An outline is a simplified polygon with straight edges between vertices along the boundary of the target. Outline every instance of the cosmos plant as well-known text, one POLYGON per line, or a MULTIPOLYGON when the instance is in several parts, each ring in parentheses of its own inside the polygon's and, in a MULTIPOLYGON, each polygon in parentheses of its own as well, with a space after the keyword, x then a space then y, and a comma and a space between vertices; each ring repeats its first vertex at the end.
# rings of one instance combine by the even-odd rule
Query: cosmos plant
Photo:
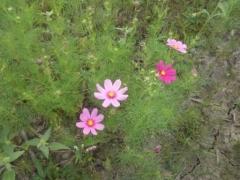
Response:
POLYGON ((168 39, 167 41, 167 45, 172 48, 182 53, 187 53, 187 45, 180 41, 178 41, 174 39, 168 39))
POLYGON ((100 122, 102 122, 104 118, 104 115, 100 114, 98 114, 98 109, 96 108, 93 109, 91 113, 89 110, 90 109, 84 108, 81 113, 79 118, 79 122, 76 123, 76 126, 81 129, 83 129, 83 134, 88 135, 90 133, 94 135, 98 135, 97 130, 102 131, 104 129, 104 125, 100 122))
MULTIPOLYGON (((109 79, 106 79, 103 86, 99 85, 101 84, 96 84, 96 88, 97 90, 98 91, 94 92, 94 97, 99 100, 103 100, 102 105, 105 108, 110 107, 108 106, 118 107, 120 106, 120 102, 123 101, 127 100, 128 96, 126 93, 128 91, 128 87, 121 87, 122 83, 120 79, 113 81, 109 79)), ((92 112, 90 112, 88 108, 83 108, 83 109, 79 117, 79 121, 76 123, 76 127, 82 129, 84 135, 87 135, 91 134, 96 135, 99 133, 96 131, 101 131, 104 129, 104 125, 102 123, 104 116, 103 114, 99 113, 97 108, 93 108, 92 112)), ((170 84, 176 81, 176 70, 173 68, 172 64, 165 64, 163 60, 160 60, 156 65, 156 75, 159 79, 161 81, 165 84, 170 84)), ((187 53, 187 45, 181 42, 174 39, 168 39, 167 41, 167 45, 172 48, 182 53, 187 53)))
POLYGON ((96 87, 98 91, 94 93, 95 98, 100 99, 98 100, 103 100, 102 106, 106 108, 110 106, 111 105, 115 107, 119 107, 120 106, 120 102, 126 100, 128 97, 129 96, 124 93, 126 93, 128 89, 127 87, 121 88, 122 83, 119 79, 114 82, 113 83, 110 79, 106 79, 104 82, 104 87, 100 86, 102 85, 97 84, 96 87))
POLYGON ((156 65, 156 74, 159 79, 164 83, 166 84, 170 84, 176 80, 176 71, 172 66, 171 64, 165 64, 164 61, 160 60, 161 61, 157 64, 156 65))

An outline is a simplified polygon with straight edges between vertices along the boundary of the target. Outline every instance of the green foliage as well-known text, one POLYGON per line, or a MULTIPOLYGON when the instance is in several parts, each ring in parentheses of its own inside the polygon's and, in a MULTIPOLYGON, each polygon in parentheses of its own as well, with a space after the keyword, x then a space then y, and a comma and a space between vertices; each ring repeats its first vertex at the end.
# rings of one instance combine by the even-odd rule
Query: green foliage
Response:
POLYGON ((150 179, 162 179, 161 172, 158 167, 159 160, 158 162, 156 159, 156 155, 151 152, 144 151, 137 151, 133 149, 127 149, 121 154, 120 154, 122 166, 121 165, 122 169, 119 170, 123 179, 127 179, 128 177, 132 177, 132 179, 141 179, 145 180, 150 179))
POLYGON ((6 170, 3 175, 2 179, 5 180, 15 180, 15 172, 12 170, 6 170))
POLYGON ((49 156, 49 150, 54 151, 66 149, 68 149, 70 148, 62 144, 57 142, 53 142, 49 143, 48 141, 50 137, 51 133, 51 129, 48 129, 45 133, 38 138, 36 138, 29 140, 25 142, 25 145, 30 146, 34 146, 38 148, 43 154, 47 159, 49 156))
POLYGON ((40 161, 37 159, 36 158, 33 162, 35 167, 36 167, 37 171, 37 175, 33 178, 38 179, 42 179, 46 178, 46 173, 43 168, 40 161))
MULTIPOLYGON (((239 0, 223 1, 189 1, 181 0, 176 2, 166 1, 138 0, 140 1, 122 0, 103 1, 97 0, 84 1, 80 0, 36 0, 2 0, 0 6, 0 108, 1 124, 16 135, 19 130, 28 129, 39 119, 43 120, 54 132, 49 129, 37 138, 30 139, 23 145, 36 147, 48 160, 48 165, 44 166, 41 159, 32 161, 37 170, 37 178, 48 178, 52 179, 65 178, 79 179, 79 176, 90 179, 96 174, 96 161, 101 161, 106 169, 115 175, 119 173, 124 178, 161 179, 161 172, 158 159, 153 152, 146 149, 146 145, 150 144, 150 137, 156 137, 163 132, 171 133, 179 143, 184 145, 193 139, 198 137, 199 129, 199 113, 194 110, 184 111, 182 105, 189 93, 195 90, 200 79, 192 75, 193 59, 190 55, 183 55, 165 46, 167 38, 172 37, 184 41, 191 48, 198 44, 199 40, 209 32, 222 31, 212 27, 224 19, 224 24, 233 22, 232 17, 237 17, 239 0), (100 102, 93 97, 96 83, 101 83, 108 78, 113 80, 120 79, 129 88, 129 99, 117 109, 103 109, 100 102), (106 128, 96 137, 84 137, 80 136, 80 140, 75 138, 75 124, 82 107, 98 107, 105 117, 104 123, 106 128), (155 64, 161 59, 177 68, 178 80, 170 86, 163 85, 155 76, 155 64), (49 151, 69 150, 64 144, 74 147, 74 160, 60 170, 53 157, 49 157, 49 151), (93 145, 100 147, 101 154, 84 152, 84 148, 93 145), (112 171, 117 167, 119 171, 112 171)), ((0 142, 4 152, 10 152, 5 158, 11 156, 6 162, 10 164, 22 155, 23 151, 14 151, 15 146, 9 142, 9 138, 2 138, 0 142)), ((12 171, 5 171, 4 176, 13 177, 12 171)))
POLYGON ((178 120, 170 125, 170 129, 172 129, 172 133, 175 135, 176 139, 177 142, 183 144, 183 145, 188 144, 192 140, 197 139, 197 138, 200 134, 201 125, 200 120, 201 116, 200 112, 196 109, 189 109, 185 112, 180 114, 182 115, 180 116, 179 116, 178 120))
POLYGON ((23 155, 24 151, 15 151, 15 147, 17 147, 13 144, 12 144, 9 138, 9 133, 8 129, 4 128, 3 130, 1 127, 0 136, 0 167, 6 168, 2 176, 2 179, 5 180, 14 180, 15 178, 15 172, 13 168, 11 163, 12 163, 17 160, 17 159, 23 155))
POLYGON ((240 143, 238 140, 233 146, 233 157, 234 161, 238 163, 239 165, 240 161, 240 143))

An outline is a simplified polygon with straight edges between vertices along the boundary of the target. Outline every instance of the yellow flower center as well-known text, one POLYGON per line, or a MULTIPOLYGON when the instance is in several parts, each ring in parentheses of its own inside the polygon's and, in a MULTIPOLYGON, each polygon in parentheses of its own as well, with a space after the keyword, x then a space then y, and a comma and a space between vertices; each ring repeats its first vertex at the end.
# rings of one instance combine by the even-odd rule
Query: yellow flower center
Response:
POLYGON ((174 44, 176 45, 173 45, 173 49, 174 48, 178 50, 179 49, 179 45, 178 44, 174 44))
POLYGON ((107 94, 108 97, 110 98, 114 98, 116 95, 117 94, 113 91, 109 91, 107 94))
POLYGON ((90 128, 91 127, 94 125, 94 121, 92 119, 88 119, 90 120, 87 120, 87 124, 90 128))
POLYGON ((160 75, 165 76, 166 75, 166 71, 162 70, 160 71, 160 75))

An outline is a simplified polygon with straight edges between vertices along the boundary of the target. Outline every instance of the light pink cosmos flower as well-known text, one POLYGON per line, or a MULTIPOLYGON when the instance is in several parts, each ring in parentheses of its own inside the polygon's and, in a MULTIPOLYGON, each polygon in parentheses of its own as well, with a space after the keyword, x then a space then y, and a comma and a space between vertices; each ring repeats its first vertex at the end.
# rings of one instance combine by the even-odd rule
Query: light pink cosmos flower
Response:
POLYGON ((176 71, 172 66, 171 64, 165 64, 162 60, 157 64, 156 65, 156 69, 157 75, 161 81, 165 83, 166 84, 170 84, 174 81, 176 80, 176 71))
POLYGON ((95 130, 100 130, 100 131, 104 129, 104 125, 100 122, 103 121, 104 117, 102 114, 98 114, 98 109, 96 108, 94 108, 90 114, 89 110, 86 108, 85 107, 80 115, 80 121, 76 123, 76 126, 83 129, 83 134, 88 135, 90 133, 94 134, 92 135, 97 135, 97 131, 95 130))
POLYGON ((187 45, 180 41, 178 41, 174 39, 168 39, 167 41, 167 45, 172 48, 182 53, 187 53, 187 45))
POLYGON ((128 97, 128 95, 124 94, 128 89, 127 87, 121 88, 121 80, 117 80, 113 83, 111 80, 107 79, 104 82, 104 88, 98 84, 97 83, 96 87, 99 92, 95 92, 94 95, 97 99, 104 100, 102 104, 102 106, 106 108, 113 104, 114 107, 118 107, 120 106, 120 102, 118 101, 123 101, 127 99, 128 97))

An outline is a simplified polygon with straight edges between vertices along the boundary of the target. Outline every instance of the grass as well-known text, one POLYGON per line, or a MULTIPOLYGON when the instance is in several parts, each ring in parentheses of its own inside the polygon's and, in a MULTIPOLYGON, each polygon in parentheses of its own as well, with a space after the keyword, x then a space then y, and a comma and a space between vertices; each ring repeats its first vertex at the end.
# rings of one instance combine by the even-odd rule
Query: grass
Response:
MULTIPOLYGON (((182 40, 188 44, 190 49, 201 45, 207 33, 216 34, 222 32, 214 27, 223 19, 230 29, 238 27, 228 20, 232 17, 237 17, 236 8, 237 1, 219 2, 215 0, 208 3, 204 0, 198 1, 188 1, 182 0, 174 4, 169 1, 129 1, 71 0, 67 1, 61 0, 34 0, 2 0, 0 7, 0 90, 1 97, 0 106, 1 126, 8 129, 10 133, 18 137, 20 132, 24 130, 30 138, 43 134, 50 126, 53 130, 49 141, 63 143, 71 148, 73 160, 61 166, 53 151, 47 160, 38 150, 33 148, 38 160, 38 166, 25 155, 11 163, 14 170, 19 178, 23 177, 56 179, 61 178, 81 179, 100 178, 98 167, 104 170, 106 176, 121 179, 163 179, 160 159, 152 152, 152 140, 159 144, 159 134, 166 132, 173 134, 179 143, 186 145, 188 141, 198 137, 199 113, 196 109, 187 110, 182 106, 189 94, 195 90, 198 86, 200 79, 192 75, 192 69, 194 65, 193 57, 189 55, 183 55, 169 49, 165 44, 167 39, 171 37, 182 40), (101 83, 108 78, 113 80, 121 79, 128 88, 129 99, 118 108, 103 109, 100 103, 93 96, 97 83, 101 83), (105 130, 95 137, 83 137, 81 132, 76 132, 75 124, 82 107, 98 107, 105 116, 105 130), (169 63, 173 63, 178 72, 178 80, 170 86, 163 85, 155 76, 155 64, 161 59, 169 63), (85 152, 85 148, 97 144, 97 152, 89 154, 85 152), (41 122, 44 126, 38 132, 35 127, 41 122), (34 164, 35 168, 28 169, 34 164)), ((17 144, 13 151, 20 149, 28 153, 30 148, 22 147, 23 143, 13 140, 13 144, 17 144)), ((3 148, 0 154, 5 154, 3 148)))

